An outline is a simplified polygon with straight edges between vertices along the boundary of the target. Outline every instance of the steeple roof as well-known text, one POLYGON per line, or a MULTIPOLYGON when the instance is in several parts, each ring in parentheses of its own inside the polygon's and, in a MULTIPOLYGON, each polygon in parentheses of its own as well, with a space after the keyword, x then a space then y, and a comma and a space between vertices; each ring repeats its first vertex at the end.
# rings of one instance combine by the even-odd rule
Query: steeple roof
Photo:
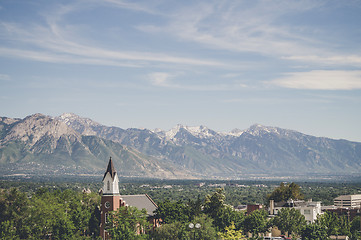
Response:
POLYGON ((114 178, 116 173, 111 157, 110 157, 106 172, 105 173, 103 179, 103 181, 105 177, 108 172, 109 172, 111 177, 112 177, 113 180, 114 178))

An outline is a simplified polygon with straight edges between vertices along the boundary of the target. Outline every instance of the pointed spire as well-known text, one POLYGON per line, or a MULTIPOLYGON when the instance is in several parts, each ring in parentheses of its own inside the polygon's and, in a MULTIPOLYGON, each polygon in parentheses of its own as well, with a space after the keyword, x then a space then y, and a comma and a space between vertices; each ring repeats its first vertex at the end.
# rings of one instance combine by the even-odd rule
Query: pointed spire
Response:
POLYGON ((110 157, 106 172, 105 173, 103 179, 103 181, 105 177, 108 172, 109 172, 113 180, 116 173, 111 157, 110 157))

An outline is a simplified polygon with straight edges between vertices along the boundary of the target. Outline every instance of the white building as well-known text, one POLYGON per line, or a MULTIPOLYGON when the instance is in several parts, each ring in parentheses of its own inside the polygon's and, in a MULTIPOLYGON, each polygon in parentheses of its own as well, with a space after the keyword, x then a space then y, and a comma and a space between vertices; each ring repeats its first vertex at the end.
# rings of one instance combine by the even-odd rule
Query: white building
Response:
POLYGON ((306 201, 300 200, 292 200, 292 199, 285 202, 280 202, 276 203, 275 204, 273 200, 270 201, 269 213, 272 215, 277 215, 279 210, 283 208, 294 208, 300 211, 300 213, 304 216, 307 223, 313 223, 317 218, 317 216, 322 214, 321 209, 321 202, 314 202, 311 200, 306 201))
POLYGON ((334 199, 334 206, 340 208, 360 208, 361 200, 361 194, 357 194, 359 195, 343 195, 338 197, 334 199))

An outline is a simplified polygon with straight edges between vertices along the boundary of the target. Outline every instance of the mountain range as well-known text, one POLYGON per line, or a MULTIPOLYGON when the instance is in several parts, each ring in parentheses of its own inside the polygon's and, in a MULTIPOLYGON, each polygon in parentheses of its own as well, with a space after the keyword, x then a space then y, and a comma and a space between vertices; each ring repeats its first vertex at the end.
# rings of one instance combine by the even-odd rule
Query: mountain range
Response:
POLYGON ((16 118, 0 117, 0 174, 5 175, 23 174, 28 175, 36 174, 53 175, 76 174, 100 174, 104 172, 108 160, 111 155, 119 176, 167 178, 240 178, 244 176, 282 176, 301 175, 305 176, 335 174, 342 175, 359 174, 361 169, 361 143, 306 135, 296 131, 273 127, 264 126, 256 124, 245 130, 235 129, 227 133, 218 132, 203 126, 191 127, 179 125, 168 131, 132 128, 126 129, 105 126, 90 119, 81 117, 70 113, 66 113, 60 116, 53 117, 40 114, 36 114, 20 119, 16 118))

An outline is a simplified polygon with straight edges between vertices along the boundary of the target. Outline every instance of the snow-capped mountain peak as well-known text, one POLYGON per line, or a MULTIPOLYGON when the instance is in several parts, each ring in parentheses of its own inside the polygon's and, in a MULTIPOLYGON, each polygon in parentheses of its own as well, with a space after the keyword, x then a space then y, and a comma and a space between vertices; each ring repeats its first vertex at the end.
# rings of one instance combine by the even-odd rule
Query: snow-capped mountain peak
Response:
POLYGON ((186 131, 192 135, 198 138, 207 138, 212 137, 218 134, 218 133, 206 127, 201 125, 199 126, 187 126, 180 124, 179 124, 174 127, 168 131, 161 131, 158 129, 154 130, 153 132, 159 135, 164 137, 168 140, 171 140, 175 138, 177 134, 178 133, 182 130, 186 131))
POLYGON ((96 135, 96 133, 93 129, 93 127, 101 126, 102 125, 88 118, 84 118, 72 113, 65 113, 57 117, 55 117, 55 119, 64 123, 69 126, 70 126, 78 132, 84 135, 96 135))
POLYGON ((259 124, 255 124, 250 127, 250 128, 245 131, 246 132, 250 134, 255 136, 259 136, 264 134, 271 133, 279 134, 279 132, 278 128, 274 127, 272 127, 264 126, 259 124))

